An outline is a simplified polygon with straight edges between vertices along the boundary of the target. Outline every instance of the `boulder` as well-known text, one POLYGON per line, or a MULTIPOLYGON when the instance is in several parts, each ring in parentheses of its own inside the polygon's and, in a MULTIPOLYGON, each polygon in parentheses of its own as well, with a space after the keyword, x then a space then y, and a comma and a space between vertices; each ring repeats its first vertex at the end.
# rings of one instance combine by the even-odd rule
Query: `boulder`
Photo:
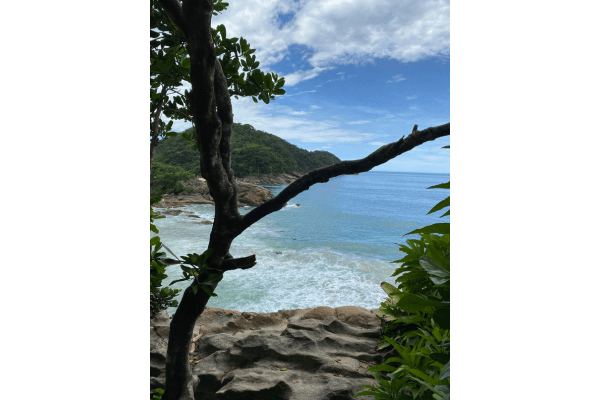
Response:
POLYGON ((162 211, 161 210, 161 214, 165 215, 169 215, 176 216, 183 212, 181 211, 183 210, 175 210, 171 209, 162 211))
POLYGON ((362 327, 371 327, 380 325, 380 321, 378 317, 373 313, 363 308, 354 306, 343 306, 336 308, 336 315, 339 320, 348 324, 356 325, 362 327))
POLYGON ((336 316, 336 312, 333 308, 325 306, 319 306, 309 311, 300 318, 303 319, 311 319, 324 320, 331 316, 336 316))
POLYGON ((240 205, 244 205, 257 206, 273 198, 274 197, 268 189, 252 184, 241 181, 238 181, 238 201, 240 205))
MULTIPOLYGON (((195 394, 195 400, 256 399, 297 400, 349 400, 362 389, 362 385, 374 385, 377 381, 365 370, 370 366, 382 363, 389 354, 376 350, 380 333, 379 319, 370 311, 359 307, 347 306, 334 308, 328 307, 318 307, 311 309, 285 310, 269 313, 242 312, 207 307, 196 323, 194 330, 194 350, 190 355, 190 362, 194 374, 201 378, 195 394)), ((162 313, 151 324, 151 378, 151 388, 156 388, 161 376, 164 384, 164 362, 166 350, 161 353, 163 335, 168 334, 167 320, 162 313)))

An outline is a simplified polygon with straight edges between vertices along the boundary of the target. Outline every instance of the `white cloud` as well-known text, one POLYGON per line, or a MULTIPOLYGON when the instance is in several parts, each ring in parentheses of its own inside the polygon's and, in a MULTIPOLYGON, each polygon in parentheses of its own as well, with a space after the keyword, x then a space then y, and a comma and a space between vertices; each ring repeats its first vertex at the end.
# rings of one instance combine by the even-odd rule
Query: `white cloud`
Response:
POLYGON ((285 77, 285 86, 293 86, 298 83, 305 80, 311 79, 317 76, 322 72, 333 68, 334 67, 322 68, 318 67, 310 70, 299 70, 289 74, 281 74, 283 73, 277 74, 285 77))
POLYGON ((248 0, 231 3, 225 12, 213 18, 213 27, 221 23, 225 24, 229 36, 242 36, 248 40, 252 47, 257 49, 257 58, 264 69, 280 61, 289 54, 289 46, 306 46, 303 56, 311 67, 305 71, 296 71, 286 76, 287 85, 292 86, 301 81, 313 78, 328 69, 347 64, 359 65, 372 62, 376 58, 394 59, 403 62, 412 62, 431 57, 448 58, 450 33, 449 0, 347 0, 328 1, 316 0, 248 0), (279 29, 280 22, 278 14, 294 13, 293 19, 279 29))
POLYGON ((305 91, 297 93, 291 94, 287 94, 286 92, 286 97, 294 96, 307 93, 313 93, 317 91, 315 90, 311 90, 309 91, 305 91))
POLYGON ((248 98, 241 98, 237 100, 232 99, 234 118, 235 122, 249 124, 260 130, 276 135, 286 140, 294 139, 301 142, 324 143, 330 144, 344 142, 364 142, 375 138, 375 134, 355 131, 350 129, 343 129, 340 122, 331 120, 322 121, 310 119, 303 115, 293 116, 287 115, 287 108, 279 105, 275 102, 266 105, 261 102, 257 104, 248 98), (276 115, 282 112, 286 115, 276 115))
POLYGON ((310 108, 313 109, 321 109, 322 107, 315 105, 311 105, 310 108))
POLYGON ((415 96, 408 96, 407 95, 406 100, 411 100, 417 98, 416 94, 415 96))
POLYGON ((406 80, 407 79, 401 76, 403 75, 396 75, 392 77, 392 79, 387 81, 387 83, 393 82, 397 82, 406 80))
POLYGON ((297 115, 301 116, 305 115, 309 115, 311 113, 304 111, 290 111, 289 114, 292 115, 297 115))
POLYGON ((364 124, 371 123, 371 121, 364 120, 360 120, 358 121, 346 122, 347 124, 354 125, 364 124))

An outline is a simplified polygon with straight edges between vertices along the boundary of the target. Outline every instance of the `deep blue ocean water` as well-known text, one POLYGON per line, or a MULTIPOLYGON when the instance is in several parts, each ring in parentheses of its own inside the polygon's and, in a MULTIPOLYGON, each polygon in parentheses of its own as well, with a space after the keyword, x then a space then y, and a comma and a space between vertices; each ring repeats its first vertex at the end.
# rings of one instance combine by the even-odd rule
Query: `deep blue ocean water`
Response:
MULTIPOLYGON (((216 290, 218 297, 211 299, 207 306, 243 311, 264 312, 308 307, 353 305, 376 309, 386 296, 379 286, 382 281, 393 283, 394 278, 390 277, 397 265, 389 263, 402 257, 397 245, 414 236, 401 236, 415 229, 437 222, 449 222, 449 217, 439 218, 446 210, 426 215, 433 206, 449 195, 449 190, 425 188, 450 181, 449 174, 432 174, 389 172, 369 172, 354 176, 342 176, 314 186, 291 200, 285 208, 264 218, 247 230, 233 242, 231 253, 235 258, 256 254, 258 264, 249 270, 228 271, 216 290)), ((162 241, 178 256, 193 252, 202 253, 206 248, 212 226, 194 224, 198 219, 185 217, 183 213, 155 221, 162 241)), ((214 207, 209 205, 191 205, 182 208, 211 221, 214 216, 214 207)), ((167 283, 182 277, 179 265, 167 268, 167 283)), ((276 196, 285 186, 265 186, 276 196)), ((182 282, 172 287, 183 288, 188 285, 182 282)), ((251 208, 240 208, 242 214, 247 213, 251 208)), ((170 315, 176 309, 168 309, 170 315)))

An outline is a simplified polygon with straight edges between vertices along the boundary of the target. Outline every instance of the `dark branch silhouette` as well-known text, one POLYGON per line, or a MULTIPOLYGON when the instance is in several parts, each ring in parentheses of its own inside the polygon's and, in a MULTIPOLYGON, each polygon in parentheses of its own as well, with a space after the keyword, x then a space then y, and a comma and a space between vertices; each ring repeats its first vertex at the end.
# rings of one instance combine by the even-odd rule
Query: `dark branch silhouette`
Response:
POLYGON ((396 142, 381 147, 363 159, 351 161, 345 161, 326 167, 314 170, 291 184, 273 199, 269 200, 242 217, 241 229, 244 230, 262 218, 284 207, 288 201, 317 183, 323 183, 336 176, 365 172, 400 155, 427 141, 450 135, 450 123, 439 126, 428 128, 422 131, 417 131, 417 125, 414 126, 412 133, 396 142))

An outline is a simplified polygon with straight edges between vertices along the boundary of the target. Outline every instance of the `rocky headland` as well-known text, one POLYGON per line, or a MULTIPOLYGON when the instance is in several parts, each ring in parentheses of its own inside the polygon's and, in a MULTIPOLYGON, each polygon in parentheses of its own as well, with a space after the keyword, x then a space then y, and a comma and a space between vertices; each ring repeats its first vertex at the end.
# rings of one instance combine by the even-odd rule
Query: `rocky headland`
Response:
POLYGON ((238 182, 244 182, 253 184, 272 185, 285 185, 289 184, 293 182, 297 179, 307 174, 299 171, 293 171, 289 174, 275 175, 265 174, 258 176, 249 176, 239 179, 238 182))
MULTIPOLYGON (((255 177, 246 177, 236 180, 239 189, 238 194, 238 203, 240 207, 247 206, 251 206, 255 207, 273 198, 274 197, 269 190, 259 185, 286 185, 291 183, 306 173, 295 171, 290 174, 283 174, 278 176, 265 174, 255 177)), ((153 207, 162 208, 180 207, 191 204, 215 204, 209 192, 208 186, 205 180, 201 177, 197 177, 181 182, 183 187, 191 187, 192 189, 186 193, 174 194, 165 194, 162 201, 153 205, 153 207)))
MULTIPOLYGON (((239 400, 262 399, 293 400, 349 400, 362 389, 361 385, 374 385, 377 381, 365 370, 370 366, 381 363, 389 356, 386 351, 376 351, 380 333, 380 319, 370 310, 353 306, 334 307, 318 307, 309 309, 285 310, 269 313, 242 312, 208 307, 195 324, 189 361, 193 372, 200 380, 195 396, 195 400, 239 400)), ((171 319, 164 310, 150 323, 150 382, 151 392, 160 387, 164 387, 166 354, 171 319)))
MULTIPOLYGON (((167 194, 163 195, 163 201, 154 204, 153 207, 160 208, 180 207, 191 204, 209 204, 214 205, 214 202, 209 192, 208 186, 206 182, 203 178, 198 177, 182 182, 183 187, 189 186, 193 188, 188 192, 184 194, 167 194)), ((273 198, 274 197, 269 190, 260 186, 242 181, 238 180, 237 182, 239 190, 238 193, 238 202, 240 207, 247 206, 257 206, 273 198)))

